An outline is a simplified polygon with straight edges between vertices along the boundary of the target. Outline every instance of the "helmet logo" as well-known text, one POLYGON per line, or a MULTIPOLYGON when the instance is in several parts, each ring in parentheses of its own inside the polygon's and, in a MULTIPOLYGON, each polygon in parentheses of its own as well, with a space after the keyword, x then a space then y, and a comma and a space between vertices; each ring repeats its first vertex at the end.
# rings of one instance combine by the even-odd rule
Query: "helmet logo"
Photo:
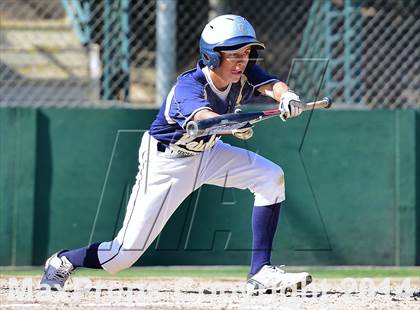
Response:
POLYGON ((246 31, 245 30, 244 24, 242 23, 238 23, 238 28, 240 32, 245 34, 246 31))

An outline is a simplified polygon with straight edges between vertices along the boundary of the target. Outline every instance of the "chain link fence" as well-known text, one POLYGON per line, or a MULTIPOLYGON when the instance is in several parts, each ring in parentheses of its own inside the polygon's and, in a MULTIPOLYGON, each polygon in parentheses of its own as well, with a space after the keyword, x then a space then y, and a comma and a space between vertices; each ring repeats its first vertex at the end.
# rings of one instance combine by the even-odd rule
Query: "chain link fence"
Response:
MULTIPOLYGON (((175 45, 176 75, 194 66, 199 55, 198 46, 199 36, 208 19, 218 14, 231 13, 244 16, 254 25, 258 38, 267 45, 260 64, 271 73, 286 81, 306 100, 327 95, 332 96, 337 104, 347 107, 390 108, 420 108, 420 0, 312 0, 289 1, 283 0, 177 0, 176 5, 176 41, 168 43, 175 45)), ((158 48, 156 34, 158 0, 1 0, 0 5, 0 105, 72 105, 101 104, 105 101, 127 102, 144 105, 159 104, 156 99, 156 85, 160 78, 156 72, 158 48)))

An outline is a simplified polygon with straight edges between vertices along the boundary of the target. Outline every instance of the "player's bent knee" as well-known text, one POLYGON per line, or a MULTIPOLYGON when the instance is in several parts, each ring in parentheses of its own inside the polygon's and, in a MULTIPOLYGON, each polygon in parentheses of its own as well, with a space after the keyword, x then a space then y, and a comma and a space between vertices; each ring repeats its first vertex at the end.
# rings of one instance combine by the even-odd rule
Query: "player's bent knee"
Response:
POLYGON ((264 178, 265 182, 264 182, 266 186, 277 191, 278 189, 283 190, 284 188, 285 182, 284 173, 281 167, 275 164, 272 164, 269 169, 265 170, 264 173, 264 178))
POLYGON ((268 187, 274 192, 278 194, 276 195, 284 195, 285 187, 285 182, 284 173, 282 169, 278 166, 276 165, 270 172, 268 178, 267 187, 268 187))
POLYGON ((281 202, 285 199, 285 182, 284 173, 282 169, 278 165, 272 164, 270 168, 264 171, 264 178, 257 187, 255 193, 255 205, 260 206, 269 205, 281 202))

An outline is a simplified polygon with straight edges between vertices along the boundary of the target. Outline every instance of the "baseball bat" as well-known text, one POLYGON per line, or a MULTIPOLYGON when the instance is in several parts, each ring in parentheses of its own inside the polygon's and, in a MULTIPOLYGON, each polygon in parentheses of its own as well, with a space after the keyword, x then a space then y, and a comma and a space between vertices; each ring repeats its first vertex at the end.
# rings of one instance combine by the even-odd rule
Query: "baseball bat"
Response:
MULTIPOLYGON (((215 134, 222 134, 234 129, 251 127, 256 123, 261 121, 284 113, 284 111, 276 109, 274 110, 270 110, 251 112, 228 113, 219 116, 198 121, 189 121, 186 127, 186 132, 192 137, 197 137, 215 134)), ((321 100, 307 103, 293 100, 290 103, 291 105, 298 106, 304 111, 315 109, 330 108, 332 104, 332 98, 326 97, 321 100)))
POLYGON ((331 107, 332 103, 332 99, 329 97, 325 97, 321 100, 307 103, 306 104, 300 101, 293 100, 291 101, 291 105, 296 106, 302 108, 303 111, 306 111, 314 109, 320 109, 325 108, 327 109, 331 107))

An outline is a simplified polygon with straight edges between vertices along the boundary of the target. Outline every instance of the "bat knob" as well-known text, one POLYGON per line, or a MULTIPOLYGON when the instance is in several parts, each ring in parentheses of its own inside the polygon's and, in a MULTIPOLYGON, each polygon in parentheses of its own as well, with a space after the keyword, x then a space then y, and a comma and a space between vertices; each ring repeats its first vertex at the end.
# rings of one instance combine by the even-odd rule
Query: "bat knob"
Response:
POLYGON ((198 131, 198 126, 196 122, 192 121, 188 122, 186 129, 187 134, 191 136, 191 137, 195 137, 197 135, 198 131))
POLYGON ((324 107, 327 108, 327 109, 331 107, 333 102, 331 97, 324 97, 323 100, 327 101, 328 104, 324 107))

